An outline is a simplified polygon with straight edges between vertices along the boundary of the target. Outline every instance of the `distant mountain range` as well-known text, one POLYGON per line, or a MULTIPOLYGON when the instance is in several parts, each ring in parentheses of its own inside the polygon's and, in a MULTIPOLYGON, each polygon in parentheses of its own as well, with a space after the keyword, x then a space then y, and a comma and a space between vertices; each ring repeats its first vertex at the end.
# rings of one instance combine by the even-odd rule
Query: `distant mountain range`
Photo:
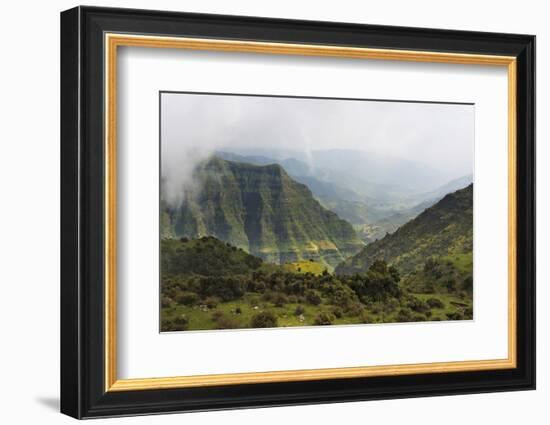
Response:
MULTIPOLYGON (((423 192, 418 189, 410 190, 400 186, 379 183, 365 182, 365 176, 373 174, 366 164, 376 163, 376 169, 384 168, 382 159, 366 161, 364 152, 337 150, 313 152, 308 160, 310 164, 287 155, 299 155, 295 152, 272 150, 248 150, 243 154, 223 151, 217 152, 216 155, 227 160, 260 165, 275 164, 281 165, 293 179, 308 186, 317 200, 326 208, 334 212, 354 226, 360 238, 366 243, 372 242, 395 230, 441 199, 444 195, 465 187, 473 181, 473 176, 469 175, 453 180, 441 186, 423 192), (364 160, 362 168, 357 166, 357 158, 364 160), (350 169, 350 163, 355 164, 350 169)), ((390 162, 389 168, 397 168, 404 163, 409 170, 404 175, 418 171, 419 164, 412 166, 406 161, 397 161, 397 165, 390 162)), ((435 186, 432 180, 431 187, 435 186)), ((387 169, 383 174, 387 174, 387 169)))
MULTIPOLYGON (((195 171, 194 185, 181 189, 186 192, 181 206, 174 208, 162 203, 161 232, 162 237, 184 237, 195 238, 203 236, 212 236, 229 243, 265 260, 276 264, 311 259, 326 264, 331 269, 345 259, 359 251, 363 246, 351 225, 333 212, 328 210, 317 201, 308 187, 292 179, 282 166, 266 160, 266 164, 258 165, 240 161, 235 156, 228 160, 216 156, 198 166, 195 171)), ((255 163, 261 162, 262 158, 256 158, 255 163)))
POLYGON ((399 269, 402 273, 409 273, 419 269, 430 258, 445 258, 452 262, 462 263, 466 262, 471 265, 471 260, 473 245, 473 185, 471 184, 465 188, 449 194, 434 205, 426 209, 415 218, 379 240, 369 244, 360 252, 339 265, 334 272, 338 274, 349 274, 365 272, 377 260, 383 260, 399 269))

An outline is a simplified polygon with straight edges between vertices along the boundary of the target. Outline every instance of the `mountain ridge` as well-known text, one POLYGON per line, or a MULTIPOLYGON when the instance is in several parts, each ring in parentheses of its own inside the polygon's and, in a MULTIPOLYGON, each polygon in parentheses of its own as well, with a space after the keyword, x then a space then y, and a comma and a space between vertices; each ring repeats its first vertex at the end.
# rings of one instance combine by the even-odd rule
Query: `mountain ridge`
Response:
POLYGON ((394 233, 388 234, 381 239, 369 244, 360 252, 337 266, 336 273, 341 274, 360 273, 367 269, 375 260, 383 260, 396 267, 401 271, 407 273, 414 271, 416 267, 432 256, 441 257, 453 254, 471 254, 473 247, 473 184, 469 184, 466 188, 458 190, 445 196, 438 202, 425 210, 412 220, 397 229, 394 233))
POLYGON ((350 224, 322 206, 313 196, 309 188, 291 178, 279 164, 258 165, 229 161, 215 156, 196 167, 194 178, 197 185, 186 190, 183 205, 173 210, 164 204, 161 234, 170 237, 191 237, 213 236, 270 262, 283 263, 311 259, 325 263, 332 268, 349 256, 358 252, 363 245, 350 224))

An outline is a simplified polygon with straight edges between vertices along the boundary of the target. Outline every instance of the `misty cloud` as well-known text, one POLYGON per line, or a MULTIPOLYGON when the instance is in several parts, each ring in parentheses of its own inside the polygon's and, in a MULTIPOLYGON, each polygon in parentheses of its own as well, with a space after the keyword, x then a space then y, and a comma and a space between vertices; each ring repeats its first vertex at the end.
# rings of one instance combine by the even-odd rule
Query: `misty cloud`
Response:
POLYGON ((311 99, 164 93, 161 97, 162 106, 161 123, 162 197, 174 207, 182 202, 185 188, 190 188, 193 170, 197 163, 209 157, 215 151, 243 149, 275 149, 288 152, 298 151, 302 160, 312 159, 312 151, 336 149, 350 149, 363 151, 380 157, 399 158, 417 162, 437 171, 447 180, 473 173, 474 107, 470 105, 460 105, 390 102, 311 99))

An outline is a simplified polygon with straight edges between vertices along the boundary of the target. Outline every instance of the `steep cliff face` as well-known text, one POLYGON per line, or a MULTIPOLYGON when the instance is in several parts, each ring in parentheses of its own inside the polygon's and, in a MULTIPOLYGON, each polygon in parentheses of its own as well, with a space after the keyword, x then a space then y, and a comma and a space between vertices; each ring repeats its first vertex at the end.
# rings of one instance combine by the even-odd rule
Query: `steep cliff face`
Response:
POLYGON ((456 262, 469 264, 468 268, 471 275, 471 268, 473 244, 473 183, 465 188, 447 195, 437 203, 392 233, 387 235, 381 239, 368 245, 358 254, 339 265, 336 269, 337 274, 348 274, 365 272, 375 260, 383 260, 392 265, 396 266, 402 272, 407 273, 417 270, 423 267, 428 258, 449 258, 456 262))
POLYGON ((165 237, 188 237, 193 238, 210 235, 243 249, 269 262, 282 263, 311 259, 323 262, 332 267, 358 252, 363 246, 351 225, 323 207, 314 199, 310 190, 304 185, 293 180, 280 165, 275 164, 260 166, 229 161, 215 157, 197 167, 194 177, 195 183, 192 189, 186 188, 184 202, 176 210, 162 204, 161 234, 165 237))

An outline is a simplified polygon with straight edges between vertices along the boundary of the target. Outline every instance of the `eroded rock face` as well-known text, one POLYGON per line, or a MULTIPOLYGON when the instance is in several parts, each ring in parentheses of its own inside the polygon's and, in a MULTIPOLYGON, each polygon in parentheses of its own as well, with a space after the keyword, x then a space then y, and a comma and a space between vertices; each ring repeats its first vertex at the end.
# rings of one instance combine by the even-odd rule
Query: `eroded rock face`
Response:
POLYGON ((186 237, 193 238, 210 235, 243 249, 267 261, 278 264, 311 259, 328 264, 333 267, 361 250, 363 245, 350 224, 319 204, 307 187, 293 180, 280 165, 274 164, 260 166, 223 160, 215 157, 196 168, 193 186, 182 188, 185 193, 184 202, 175 209, 163 204, 161 220, 161 233, 163 237, 186 237))

